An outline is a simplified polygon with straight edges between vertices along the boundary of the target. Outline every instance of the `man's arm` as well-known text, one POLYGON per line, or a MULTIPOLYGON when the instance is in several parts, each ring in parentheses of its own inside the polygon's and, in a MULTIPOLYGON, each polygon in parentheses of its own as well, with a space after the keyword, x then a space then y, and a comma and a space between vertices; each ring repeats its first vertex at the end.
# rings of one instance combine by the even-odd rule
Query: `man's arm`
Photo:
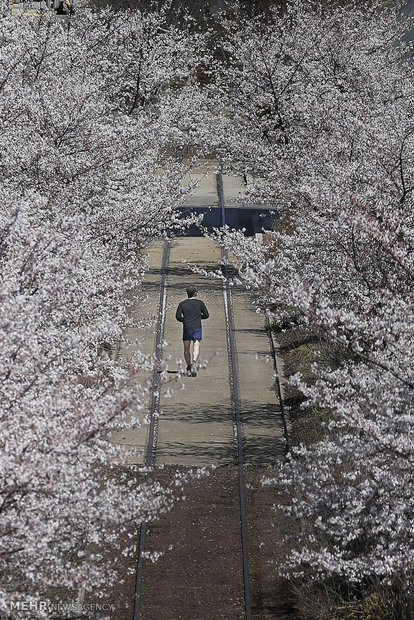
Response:
POLYGON ((176 313, 176 317, 175 317, 177 321, 182 322, 184 321, 184 317, 181 306, 181 303, 180 303, 177 308, 176 313))
POLYGON ((205 302, 201 302, 202 306, 201 307, 201 317, 202 319, 206 319, 209 318, 209 313, 204 303, 205 302))

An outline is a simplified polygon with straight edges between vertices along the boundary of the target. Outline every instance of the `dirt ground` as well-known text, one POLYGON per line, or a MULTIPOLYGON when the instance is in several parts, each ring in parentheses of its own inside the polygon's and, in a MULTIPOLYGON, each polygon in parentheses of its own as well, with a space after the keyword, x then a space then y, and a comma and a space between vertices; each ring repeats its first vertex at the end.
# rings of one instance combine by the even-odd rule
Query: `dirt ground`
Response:
MULTIPOLYGON (((210 475, 197 480, 176 491, 177 497, 185 496, 185 500, 176 501, 171 511, 162 515, 159 520, 149 525, 146 542, 146 552, 162 554, 156 562, 145 559, 143 574, 141 620, 210 620, 214 619, 237 620, 245 618, 243 586, 237 467, 229 465, 210 470, 210 475)), ((252 617, 258 620, 294 620, 287 586, 277 573, 278 565, 284 554, 284 547, 278 547, 289 525, 279 511, 272 511, 275 496, 260 484, 262 477, 269 474, 268 468, 249 466, 245 471, 252 608, 252 617)), ((120 567, 120 579, 115 588, 109 589, 102 600, 115 607, 110 620, 132 620, 135 588, 135 559, 124 558, 120 567)), ((169 466, 155 472, 154 479, 165 485, 171 484, 176 471, 185 472, 185 468, 169 466)))

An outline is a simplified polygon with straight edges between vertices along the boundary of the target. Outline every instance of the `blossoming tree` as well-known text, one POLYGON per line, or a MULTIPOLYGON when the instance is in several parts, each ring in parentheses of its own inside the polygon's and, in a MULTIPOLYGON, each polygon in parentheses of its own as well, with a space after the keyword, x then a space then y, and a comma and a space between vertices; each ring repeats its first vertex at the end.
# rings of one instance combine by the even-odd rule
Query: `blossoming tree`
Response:
MULTIPOLYGON (((99 562, 101 544, 118 540, 128 525, 155 514, 169 503, 162 489, 139 486, 125 471, 109 477, 104 473, 122 459, 121 451, 108 441, 110 430, 126 423, 125 416, 142 403, 146 388, 134 382, 136 363, 121 367, 107 354, 108 346, 121 339, 124 327, 129 324, 128 306, 140 299, 139 285, 145 265, 141 250, 148 241, 163 235, 183 194, 179 186, 185 169, 166 150, 169 135, 168 98, 177 81, 191 81, 199 46, 197 38, 164 23, 162 14, 116 14, 106 11, 96 15, 80 13, 69 32, 54 21, 15 19, 6 16, 0 19, 0 140, 1 364, 0 615, 12 615, 10 601, 34 601, 48 597, 53 588, 96 588, 114 577, 114 569, 99 562)), ((31 614, 48 617, 48 612, 37 609, 31 614)))
POLYGON ((288 562, 292 572, 317 580, 335 576, 353 584, 402 583, 406 592, 412 589, 413 542, 412 537, 413 497, 409 474, 413 461, 412 425, 414 376, 413 251, 414 232, 413 211, 414 168, 413 77, 408 48, 398 41, 402 30, 397 7, 391 8, 375 2, 362 8, 352 5, 328 7, 293 0, 282 14, 274 10, 272 19, 246 19, 238 14, 223 22, 223 62, 219 63, 211 97, 222 104, 221 129, 215 136, 223 158, 237 170, 259 180, 249 191, 280 211, 281 220, 263 248, 233 231, 222 240, 235 255, 242 278, 248 286, 256 289, 260 306, 279 320, 298 314, 303 325, 342 347, 344 360, 339 370, 321 370, 318 381, 307 387, 298 375, 295 380, 311 404, 332 411, 323 442, 294 450, 282 477, 295 496, 290 512, 302 523, 301 544, 288 562))

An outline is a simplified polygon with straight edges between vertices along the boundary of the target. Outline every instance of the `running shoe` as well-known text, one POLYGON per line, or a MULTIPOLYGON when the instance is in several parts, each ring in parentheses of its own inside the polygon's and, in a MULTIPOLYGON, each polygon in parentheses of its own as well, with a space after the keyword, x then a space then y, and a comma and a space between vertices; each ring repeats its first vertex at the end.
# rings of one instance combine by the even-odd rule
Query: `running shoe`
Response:
POLYGON ((197 363, 193 361, 193 362, 190 368, 191 374, 193 377, 197 376, 197 363))
POLYGON ((186 373, 188 377, 189 377, 193 376, 192 371, 192 367, 193 366, 189 365, 188 364, 186 373))

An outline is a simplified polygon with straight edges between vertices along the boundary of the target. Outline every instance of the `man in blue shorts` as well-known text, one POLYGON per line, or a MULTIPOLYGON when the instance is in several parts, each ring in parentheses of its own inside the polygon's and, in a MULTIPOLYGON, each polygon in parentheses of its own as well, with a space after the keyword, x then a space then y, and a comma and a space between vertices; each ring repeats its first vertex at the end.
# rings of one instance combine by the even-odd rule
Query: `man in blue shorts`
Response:
POLYGON ((202 338, 201 320, 209 318, 209 313, 204 303, 196 298, 197 294, 197 290, 195 286, 189 285, 186 289, 188 298, 180 303, 177 308, 176 315, 176 319, 183 324, 183 334, 184 356, 187 366, 187 376, 197 376, 197 365, 200 349, 200 342, 202 338), (191 342, 193 342, 193 354, 191 363, 191 342))

